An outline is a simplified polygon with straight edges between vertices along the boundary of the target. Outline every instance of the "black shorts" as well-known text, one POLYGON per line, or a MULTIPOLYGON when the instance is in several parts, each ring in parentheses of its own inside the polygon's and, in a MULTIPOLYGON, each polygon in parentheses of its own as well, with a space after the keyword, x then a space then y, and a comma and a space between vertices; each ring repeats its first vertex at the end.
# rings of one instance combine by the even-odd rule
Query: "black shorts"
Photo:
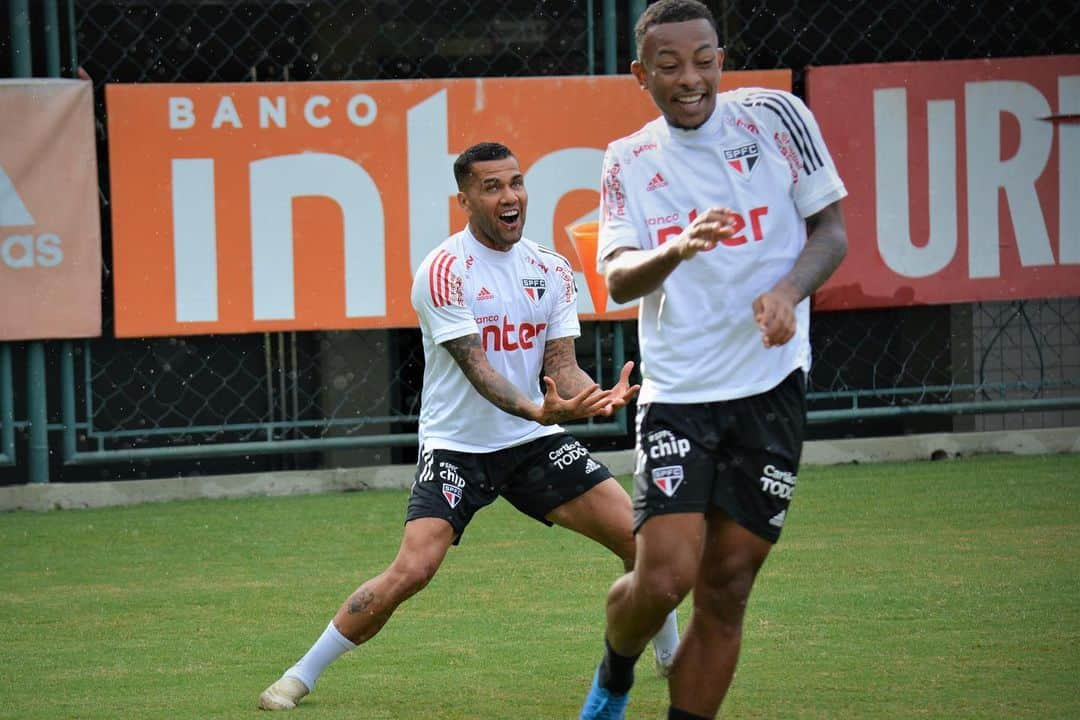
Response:
POLYGON ((634 484, 634 532, 653 515, 687 512, 703 513, 711 506, 720 507, 742 526, 774 544, 779 538, 794 492, 806 423, 806 378, 800 368, 771 390, 754 396, 726 401, 695 404, 652 403, 639 406, 637 418, 637 459, 634 484))
POLYGON ((471 453, 438 449, 421 454, 409 500, 406 521, 429 517, 443 518, 452 525, 456 534, 455 545, 476 512, 502 495, 521 512, 547 525, 553 524, 544 517, 561 505, 581 495, 612 475, 608 468, 598 461, 572 436, 561 432, 517 446, 489 453, 471 453))

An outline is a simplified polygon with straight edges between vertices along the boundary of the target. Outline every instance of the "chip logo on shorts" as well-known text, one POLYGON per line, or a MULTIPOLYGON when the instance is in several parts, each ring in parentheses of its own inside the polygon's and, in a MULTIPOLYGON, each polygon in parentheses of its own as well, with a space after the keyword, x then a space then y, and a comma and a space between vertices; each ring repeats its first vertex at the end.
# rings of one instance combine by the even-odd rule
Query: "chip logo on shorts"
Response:
POLYGON ((462 496, 461 488, 456 485, 448 483, 442 483, 442 492, 444 497, 452 509, 455 508, 460 501, 462 496))
POLYGON ((673 497, 684 478, 683 468, 680 466, 666 466, 653 469, 652 474, 653 484, 659 489, 668 497, 673 497))

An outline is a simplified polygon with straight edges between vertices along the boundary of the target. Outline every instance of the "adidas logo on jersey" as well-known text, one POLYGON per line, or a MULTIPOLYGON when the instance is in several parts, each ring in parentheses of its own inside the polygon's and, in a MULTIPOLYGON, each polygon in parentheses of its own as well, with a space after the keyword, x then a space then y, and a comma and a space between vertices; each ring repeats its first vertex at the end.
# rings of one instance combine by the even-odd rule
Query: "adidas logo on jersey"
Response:
POLYGON ((589 457, 586 464, 585 469, 585 473, 589 474, 597 470, 601 467, 599 463, 594 460, 593 458, 589 457))
POLYGON ((646 191, 653 191, 667 186, 668 184, 661 174, 658 171, 653 178, 649 182, 646 188, 646 191))
POLYGON ((491 300, 495 298, 494 294, 490 292, 487 288, 482 286, 481 289, 477 295, 475 300, 480 301, 491 300))
POLYGON ((778 527, 783 527, 786 517, 786 510, 782 510, 771 518, 768 524, 778 527))

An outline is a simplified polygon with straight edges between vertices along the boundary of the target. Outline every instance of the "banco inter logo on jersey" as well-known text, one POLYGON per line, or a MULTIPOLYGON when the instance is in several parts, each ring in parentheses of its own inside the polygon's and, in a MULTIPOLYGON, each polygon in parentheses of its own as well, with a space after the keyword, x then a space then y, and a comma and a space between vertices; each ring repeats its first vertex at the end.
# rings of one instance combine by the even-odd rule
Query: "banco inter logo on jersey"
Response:
POLYGON ((724 159, 731 168, 735 171, 737 175, 745 180, 749 179, 760 158, 760 152, 757 143, 752 143, 735 148, 723 150, 724 159))
POLYGON ((652 470, 652 482, 659 489, 669 498, 673 496, 681 484, 684 478, 684 472, 682 466, 664 466, 652 470))
POLYGON ((521 283, 524 291, 527 297, 534 302, 539 302, 542 298, 546 291, 546 281, 542 278, 522 278, 521 283))

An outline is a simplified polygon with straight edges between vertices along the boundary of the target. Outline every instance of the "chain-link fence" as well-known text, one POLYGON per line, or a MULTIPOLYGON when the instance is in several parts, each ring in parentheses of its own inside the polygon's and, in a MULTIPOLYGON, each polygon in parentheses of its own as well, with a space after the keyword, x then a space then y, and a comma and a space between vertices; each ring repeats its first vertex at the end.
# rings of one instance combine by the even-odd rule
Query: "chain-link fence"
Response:
MULTIPOLYGON (((80 343, 49 343, 50 411, 51 429, 71 429, 52 463, 52 479, 72 480, 409 460, 420 391, 422 356, 417 330, 322 333, 285 333, 129 340, 111 338, 110 218, 103 86, 111 82, 234 82, 280 80, 352 80, 499 76, 576 75, 625 70, 632 55, 631 20, 645 2, 508 0, 427 0, 230 2, 145 0, 74 0, 74 41, 79 61, 95 82, 105 243, 105 338, 80 343)), ((815 435, 854 435, 939 430, 1080 424, 1079 415, 1059 402, 1080 394, 1080 298, 814 314, 811 410, 815 435), (1029 404, 1026 414, 984 414, 1011 409, 1021 399, 1029 404)), ((729 69, 793 68, 796 93, 801 93, 805 68, 812 65, 1057 54, 1080 52, 1080 6, 1073 2, 949 3, 941 0, 740 2, 708 1, 718 18, 729 69)), ((636 357, 633 323, 588 323, 579 347, 583 368, 607 373, 620 356, 636 357)), ((23 344, 8 346, 15 388, 22 387, 23 344)), ((594 446, 626 447, 630 436, 620 424, 611 438, 593 437, 594 446)), ((25 429, 25 423, 4 420, 0 391, 0 430, 25 429)), ((0 481, 19 481, 18 471, 0 469, 0 481)))

